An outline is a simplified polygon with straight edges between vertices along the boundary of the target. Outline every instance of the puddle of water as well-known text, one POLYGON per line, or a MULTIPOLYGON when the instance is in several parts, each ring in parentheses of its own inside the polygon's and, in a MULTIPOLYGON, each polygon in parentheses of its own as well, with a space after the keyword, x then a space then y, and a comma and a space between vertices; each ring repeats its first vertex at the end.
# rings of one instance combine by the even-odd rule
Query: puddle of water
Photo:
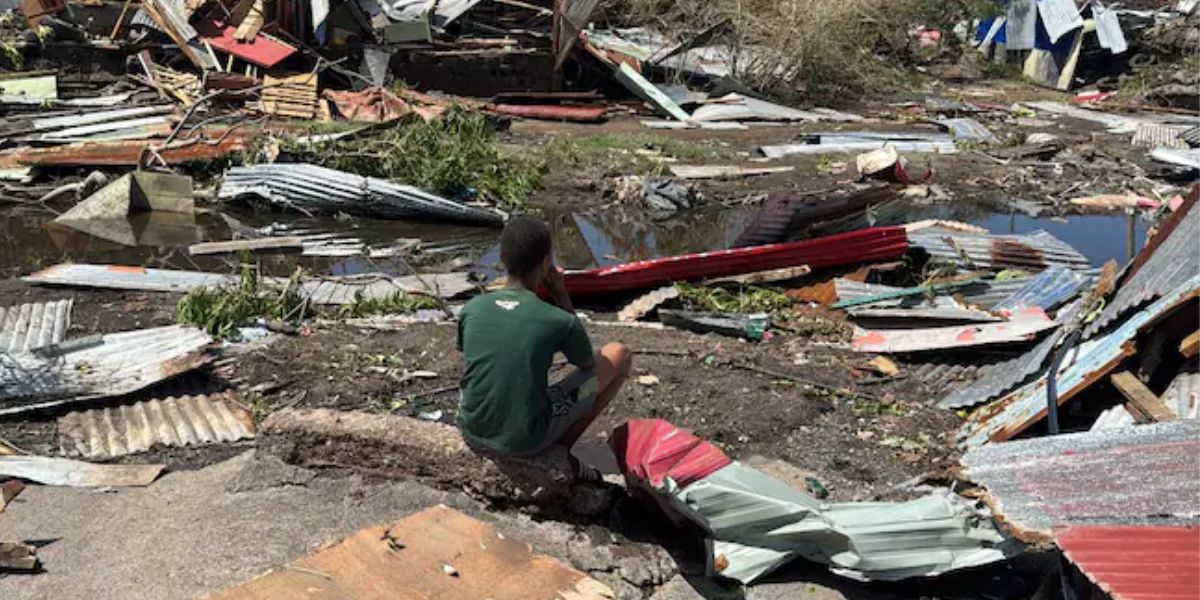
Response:
MULTIPOLYGON (((215 213, 192 216, 145 214, 111 223, 93 223, 87 227, 92 235, 50 225, 52 215, 15 208, 0 216, 0 229, 4 234, 0 249, 0 276, 13 277, 64 261, 89 262, 204 270, 228 270, 235 256, 190 257, 185 246, 196 242, 229 239, 235 227, 263 228, 273 224, 297 235, 324 232, 340 237, 355 238, 372 247, 391 245, 402 239, 422 239, 425 255, 434 259, 460 256, 473 259, 477 268, 494 276, 499 265, 498 230, 432 223, 303 217, 285 213, 256 213, 237 208, 225 213, 237 219, 233 225, 215 213)), ((582 212, 550 211, 545 214, 555 242, 556 261, 565 268, 578 269, 730 247, 751 221, 758 207, 717 208, 694 211, 666 221, 651 221, 641 211, 618 208, 582 212)), ((892 225, 927 218, 947 219, 979 224, 994 233, 1026 233, 1042 228, 1075 247, 1097 266, 1110 259, 1126 262, 1128 219, 1125 214, 1072 216, 1063 220, 997 213, 983 204, 969 201, 929 205, 899 201, 873 207, 868 213, 826 221, 813 235, 824 235, 875 225, 892 225)), ((265 255, 256 258, 269 274, 288 275, 299 265, 310 272, 343 275, 369 272, 410 273, 410 264, 402 258, 332 257, 265 255)), ((1147 225, 1140 217, 1134 220, 1134 249, 1144 244, 1147 225)))

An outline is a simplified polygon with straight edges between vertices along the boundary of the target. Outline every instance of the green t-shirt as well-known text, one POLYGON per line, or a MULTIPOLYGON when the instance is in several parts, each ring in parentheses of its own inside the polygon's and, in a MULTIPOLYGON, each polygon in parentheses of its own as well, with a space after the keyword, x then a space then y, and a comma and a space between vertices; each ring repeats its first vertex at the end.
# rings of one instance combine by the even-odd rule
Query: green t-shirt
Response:
POLYGON ((465 367, 461 382, 462 398, 458 414, 459 427, 468 439, 500 452, 517 453, 533 450, 542 442, 548 427, 550 412, 547 396, 548 371, 555 353, 561 351, 570 363, 577 365, 586 364, 592 359, 593 351, 588 337, 577 317, 541 300, 529 290, 507 288, 476 297, 467 303, 459 315, 457 348, 464 354, 465 367))

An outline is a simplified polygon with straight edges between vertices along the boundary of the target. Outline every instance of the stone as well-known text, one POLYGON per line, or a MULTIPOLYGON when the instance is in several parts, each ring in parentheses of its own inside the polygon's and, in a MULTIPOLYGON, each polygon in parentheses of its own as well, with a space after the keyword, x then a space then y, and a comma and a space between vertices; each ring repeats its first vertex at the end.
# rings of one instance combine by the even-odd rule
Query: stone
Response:
POLYGON ((338 467, 390 478, 415 480, 439 489, 462 490, 493 503, 508 506, 531 506, 561 511, 571 498, 574 480, 566 449, 557 447, 536 457, 512 458, 476 452, 469 447, 455 427, 437 422, 424 421, 402 416, 322 409, 288 409, 272 413, 261 425, 258 434, 258 446, 261 452, 279 457, 286 463, 303 467, 338 467))
POLYGON ((608 586, 615 593, 615 600, 642 600, 644 595, 641 589, 631 584, 615 573, 598 572, 589 574, 595 579, 608 586))
POLYGON ((570 563, 577 568, 585 572, 608 571, 614 567, 614 557, 609 545, 594 545, 588 535, 582 534, 573 537, 567 547, 567 556, 570 563))

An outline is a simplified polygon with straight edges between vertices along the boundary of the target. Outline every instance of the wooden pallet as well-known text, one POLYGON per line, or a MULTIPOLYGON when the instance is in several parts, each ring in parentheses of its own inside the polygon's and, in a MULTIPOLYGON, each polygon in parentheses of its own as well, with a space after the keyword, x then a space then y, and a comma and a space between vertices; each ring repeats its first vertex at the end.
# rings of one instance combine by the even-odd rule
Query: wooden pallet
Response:
POLYGON ((257 108, 262 112, 273 115, 309 119, 313 119, 318 115, 319 107, 317 92, 317 75, 312 73, 282 77, 273 77, 269 75, 264 77, 264 88, 257 108))

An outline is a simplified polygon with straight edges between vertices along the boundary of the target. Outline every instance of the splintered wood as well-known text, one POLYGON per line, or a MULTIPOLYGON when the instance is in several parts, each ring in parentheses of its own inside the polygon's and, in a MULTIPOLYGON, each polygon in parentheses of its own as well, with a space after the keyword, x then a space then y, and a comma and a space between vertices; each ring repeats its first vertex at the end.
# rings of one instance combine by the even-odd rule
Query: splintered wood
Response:
POLYGON ((317 78, 315 73, 304 74, 277 78, 269 75, 265 76, 262 94, 258 110, 272 115, 310 119, 316 118, 318 111, 317 78))
POLYGON ((212 596, 208 600, 292 600, 297 598, 374 600, 397 599, 590 600, 611 600, 615 596, 609 587, 549 557, 532 553, 528 544, 504 537, 492 526, 444 506, 433 507, 392 524, 364 529, 345 539, 258 578, 212 596))

